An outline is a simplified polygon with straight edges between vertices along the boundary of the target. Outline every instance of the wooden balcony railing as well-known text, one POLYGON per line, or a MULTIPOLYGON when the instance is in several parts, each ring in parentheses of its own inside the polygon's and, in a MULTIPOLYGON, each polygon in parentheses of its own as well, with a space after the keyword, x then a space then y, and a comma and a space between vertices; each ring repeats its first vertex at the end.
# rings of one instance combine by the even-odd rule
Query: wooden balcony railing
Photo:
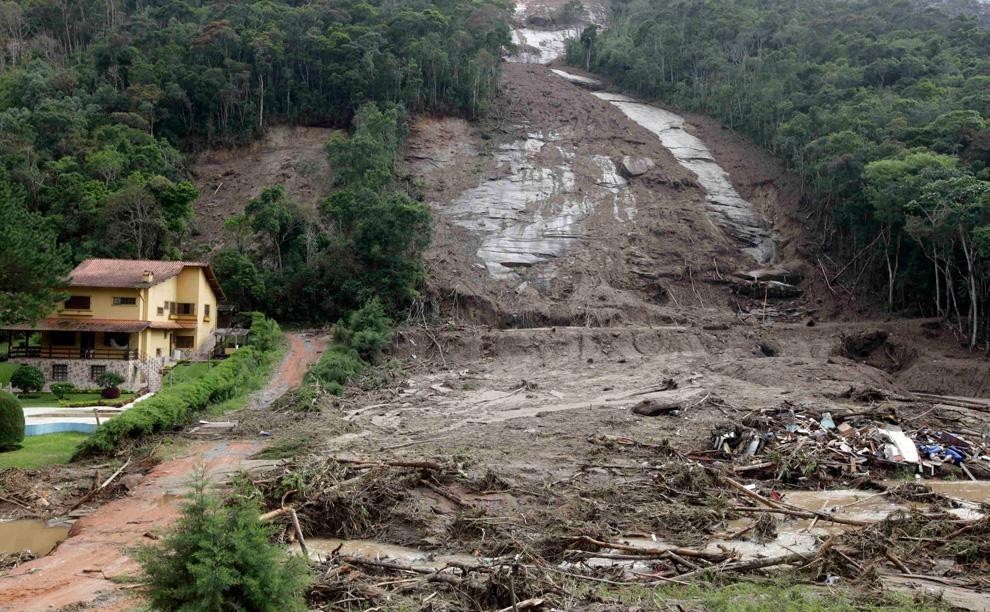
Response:
POLYGON ((139 353, 137 349, 117 349, 105 347, 93 348, 67 347, 44 346, 36 347, 11 347, 8 353, 10 358, 38 358, 61 359, 94 359, 117 360, 134 360, 139 359, 139 353))

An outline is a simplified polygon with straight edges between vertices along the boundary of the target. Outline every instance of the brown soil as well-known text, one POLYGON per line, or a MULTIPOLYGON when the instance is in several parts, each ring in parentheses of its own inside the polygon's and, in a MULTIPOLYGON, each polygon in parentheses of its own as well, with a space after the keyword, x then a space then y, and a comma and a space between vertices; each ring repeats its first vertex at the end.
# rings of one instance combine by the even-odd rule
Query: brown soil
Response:
POLYGON ((249 146, 230 149, 208 150, 200 153, 193 167, 194 182, 200 194, 194 205, 195 214, 193 244, 207 252, 221 247, 228 241, 223 231, 223 223, 232 216, 242 213, 248 201, 260 195, 263 189, 277 185, 284 186, 287 196, 310 210, 329 190, 330 171, 325 147, 335 131, 327 127, 271 127, 264 136, 249 146))
MULTIPOLYGON (((538 65, 506 64, 502 103, 489 122, 477 128, 459 119, 422 119, 413 124, 406 162, 411 173, 421 178, 426 197, 435 207, 434 241, 428 256, 431 295, 446 306, 455 317, 499 326, 657 324, 720 320, 746 304, 720 283, 732 272, 757 267, 705 214, 704 194, 692 173, 679 165, 653 134, 627 119, 619 110, 538 65), (651 158, 658 163, 652 171, 629 182, 637 207, 635 222, 617 222, 610 207, 600 206, 583 224, 587 237, 581 244, 548 264, 519 270, 519 279, 499 282, 490 277, 477 258, 478 238, 446 217, 445 209, 463 190, 500 175, 491 154, 500 144, 517 140, 533 130, 560 135, 554 142, 584 159, 603 154, 618 162, 625 155, 651 158), (546 265, 558 270, 550 281, 545 278, 546 265)), ((781 259, 790 268, 805 273, 804 296, 786 303, 795 318, 805 314, 823 318, 842 311, 842 301, 823 287, 815 265, 808 263, 803 226, 798 220, 799 188, 777 164, 737 137, 720 133, 712 149, 718 161, 739 174, 736 186, 766 212, 781 238, 781 259)), ((574 163, 578 193, 599 181, 596 168, 574 163)), ((706 138, 712 130, 710 124, 693 117, 690 129, 706 138)))
MULTIPOLYGON (((390 359, 357 381, 343 397, 290 395, 272 404, 322 351, 320 341, 294 337, 292 355, 258 404, 242 412, 233 439, 270 431, 269 456, 283 452, 287 460, 258 481, 259 492, 273 508, 288 503, 298 508, 306 538, 370 539, 458 557, 457 569, 440 576, 354 560, 329 547, 311 601, 328 609, 505 609, 526 598, 547 598, 547 607, 587 610, 657 609, 649 589, 691 569, 670 559, 645 562, 638 577, 579 563, 604 542, 643 540, 703 549, 722 559, 754 542, 724 535, 751 526, 761 540, 810 526, 792 517, 761 518, 730 508, 754 502, 728 484, 726 473, 741 462, 711 450, 711 430, 764 421, 779 411, 815 415, 865 413, 877 421, 894 419, 910 432, 926 427, 980 437, 990 405, 926 397, 914 392, 977 396, 990 393, 990 361, 961 349, 951 336, 928 320, 878 320, 823 285, 798 214, 800 190, 779 166, 744 140, 699 117, 688 118, 743 194, 759 205, 780 235, 785 262, 805 273, 800 298, 756 300, 732 292, 726 278, 733 272, 755 266, 707 217, 702 190, 652 135, 626 119, 617 109, 536 65, 506 65, 502 100, 489 122, 479 126, 455 119, 418 118, 412 127, 405 165, 434 208, 434 241, 428 256, 430 306, 402 326, 390 359), (536 265, 512 281, 495 280, 479 265, 478 238, 450 221, 444 212, 463 191, 499 175, 492 158, 497 147, 535 129, 555 132, 576 155, 643 156, 658 162, 651 172, 630 182, 637 201, 636 223, 617 224, 605 209, 584 220, 588 238, 552 263, 557 273, 547 281, 536 265)), ((899 465, 870 465, 853 475, 804 457, 813 449, 786 447, 787 453, 761 455, 771 466, 732 475, 765 495, 795 496, 812 488, 851 488, 881 495, 899 465)), ((802 567, 797 579, 821 583, 831 574, 872 593, 882 574, 901 571, 886 557, 876 528, 829 532, 815 545, 847 533, 802 567)), ((102 578, 79 578, 80 567, 96 567, 91 559, 69 567, 55 562, 82 532, 50 557, 18 566, 19 595, 26 604, 33 584, 53 586, 51 603, 68 602, 73 588, 86 600, 112 585, 102 578), (25 575, 32 563, 58 570, 25 575)), ((941 578, 957 585, 980 606, 989 575, 984 563, 941 545, 938 554, 957 555, 941 578)), ((917 573, 931 572, 935 561, 911 552, 910 538, 928 537, 913 519, 890 523, 891 553, 917 573)), ((943 514, 945 499, 917 490, 896 489, 890 499, 925 499, 933 534, 943 538, 961 523, 943 514)), ((101 546, 110 576, 129 571, 114 539, 101 546)), ((144 485, 151 500, 168 493, 168 471, 144 485)), ((174 467, 184 471, 192 458, 226 446, 200 444, 174 467)), ((255 446, 241 441, 226 466, 240 465, 255 446)), ((596 174, 575 163, 576 185, 589 188, 596 174)), ((139 541, 147 527, 124 522, 131 541, 139 541)), ((138 495, 114 503, 137 509, 138 495)), ((986 527, 973 523, 982 545, 986 527)))

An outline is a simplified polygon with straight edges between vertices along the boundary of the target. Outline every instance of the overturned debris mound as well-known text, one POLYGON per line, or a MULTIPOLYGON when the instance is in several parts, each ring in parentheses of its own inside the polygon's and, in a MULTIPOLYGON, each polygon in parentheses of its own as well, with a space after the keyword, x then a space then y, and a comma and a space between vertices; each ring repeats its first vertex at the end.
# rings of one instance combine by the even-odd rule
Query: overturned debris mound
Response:
POLYGON ((918 356, 917 350, 911 347, 904 346, 894 340, 886 330, 872 330, 844 336, 832 354, 834 354, 867 364, 887 372, 899 372, 914 363, 918 356))
POLYGON ((782 267, 778 268, 765 268, 734 272, 734 276, 743 280, 755 282, 774 282, 792 285, 796 285, 800 283, 804 280, 804 274, 800 271, 782 267))
POLYGON ((330 458, 321 460, 296 460, 276 469, 264 478, 250 481, 269 508, 295 508, 305 533, 347 538, 376 538, 384 536, 395 543, 416 543, 428 536, 435 527, 428 508, 421 505, 421 491, 430 491, 431 486, 440 491, 447 491, 442 487, 452 481, 450 474, 441 464, 430 461, 408 461, 396 460, 385 462, 366 460, 330 458), (404 521, 394 520, 401 515, 404 521))
POLYGON ((318 579, 311 589, 312 602, 342 610, 349 603, 362 603, 361 610, 367 605, 384 604, 388 609, 407 608, 401 603, 408 603, 410 609, 419 609, 423 602, 421 596, 412 596, 416 586, 433 591, 428 600, 436 600, 429 609, 452 610, 456 609, 521 610, 540 608, 544 600, 541 594, 551 591, 553 584, 543 572, 531 565, 525 565, 513 559, 492 559, 475 563, 452 562, 442 567, 424 567, 402 562, 339 554, 332 554, 318 566, 318 579), (398 584, 407 586, 386 590, 381 587, 398 584), (411 594, 407 602, 404 593, 411 594))
POLYGON ((898 512, 874 524, 842 533, 829 540, 818 552, 816 564, 821 573, 846 576, 855 579, 861 578, 865 568, 886 562, 905 574, 932 575, 946 579, 961 578, 970 583, 978 576, 985 576, 987 569, 987 561, 990 557, 990 517, 968 522, 948 513, 936 514, 917 510, 909 512, 898 512))

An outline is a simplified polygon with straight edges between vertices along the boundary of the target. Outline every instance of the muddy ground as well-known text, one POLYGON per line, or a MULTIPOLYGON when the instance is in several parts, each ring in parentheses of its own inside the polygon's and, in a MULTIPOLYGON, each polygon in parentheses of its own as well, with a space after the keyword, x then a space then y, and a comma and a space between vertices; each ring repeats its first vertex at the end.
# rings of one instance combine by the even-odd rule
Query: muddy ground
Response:
MULTIPOLYGON (((887 320, 824 272, 800 213, 801 188, 775 161, 708 118, 688 116, 685 130, 701 138, 742 195, 776 231, 780 256, 774 264, 798 290, 779 297, 733 274, 759 267, 706 213, 706 195, 697 181, 652 134, 605 101, 535 64, 507 64, 498 108, 485 123, 422 117, 413 124, 403 167, 435 211, 427 296, 400 327, 392 355, 339 398, 294 388, 318 347, 298 348, 260 400, 234 416, 235 429, 170 437, 175 450, 153 471, 189 464, 226 443, 264 442, 257 469, 238 478, 239 492, 252 491, 268 508, 295 507, 315 566, 311 605, 325 609, 432 610, 568 609, 573 610, 734 609, 708 596, 729 584, 757 589, 751 597, 792 597, 789 585, 801 585, 813 603, 844 601, 856 607, 896 603, 903 608, 990 608, 990 524, 985 517, 990 464, 976 456, 968 464, 976 483, 960 468, 946 464, 917 478, 913 467, 877 459, 872 429, 897 424, 907 433, 951 431, 978 445, 986 441, 990 369, 987 356, 968 352, 933 320, 887 320), (752 456, 713 445, 713 432, 756 432, 763 440, 752 456), (626 156, 648 158, 656 164, 647 173, 617 181, 604 171, 626 156), (464 194, 530 194, 547 190, 519 207, 508 197, 479 208, 464 194), (825 414, 863 435, 818 426, 825 414)), ((2 473, 6 494, 29 509, 0 501, 5 516, 60 516, 92 487, 94 464, 38 474, 2 473)), ((90 607, 112 607, 134 595, 100 574, 76 600, 90 607)), ((40 604, 66 605, 73 597, 46 600, 23 564, 11 572, 40 604)), ((118 502, 144 503, 139 480, 118 502)), ((117 506, 90 504, 97 523, 117 506)), ((293 168, 293 152, 277 153, 278 168, 293 168)), ((217 219, 235 210, 239 196, 218 207, 217 219)), ((284 542, 299 547, 287 523, 284 542)), ((202 173, 203 186, 223 176, 202 173)), ((313 134, 312 153, 326 134, 313 134)))
POLYGON ((315 205, 328 192, 331 176, 325 147, 335 131, 329 128, 273 126, 251 146, 227 149, 209 149, 198 154, 190 170, 199 196, 193 204, 195 215, 191 242, 206 255, 230 242, 230 237, 223 231, 223 223, 232 216, 243 213, 245 206, 266 188, 280 185, 284 187, 287 197, 307 210, 315 210, 315 205))

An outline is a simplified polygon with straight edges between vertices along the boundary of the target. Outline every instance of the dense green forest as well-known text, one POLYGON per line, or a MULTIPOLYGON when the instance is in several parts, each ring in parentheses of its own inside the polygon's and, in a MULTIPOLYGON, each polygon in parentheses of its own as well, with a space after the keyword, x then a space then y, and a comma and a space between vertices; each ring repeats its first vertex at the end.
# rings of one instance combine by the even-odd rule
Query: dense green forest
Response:
MULTIPOLYGON (((274 122, 394 131, 384 153, 395 154, 406 112, 434 112, 473 116, 484 111, 495 88, 501 51, 510 39, 501 3, 482 0, 357 0, 211 2, 172 0, 8 0, 0 2, 0 189, 5 220, 25 220, 5 229, 5 242, 45 245, 39 258, 22 257, 0 279, 6 301, 15 302, 44 286, 53 286, 72 264, 86 257, 180 258, 193 220, 192 203, 198 194, 187 178, 186 157, 201 146, 247 143, 274 122), (370 101, 383 106, 368 106, 364 121, 350 125, 357 110, 370 101)), ((250 206, 242 228, 263 243, 262 249, 223 254, 221 261, 227 271, 239 257, 252 263, 235 268, 241 278, 230 289, 244 306, 275 307, 276 315, 314 319, 340 314, 342 306, 364 298, 369 291, 354 286, 402 285, 383 300, 393 305, 416 275, 401 266, 384 272, 376 266, 394 266, 394 253, 364 252, 351 256, 332 278, 346 286, 341 296, 310 295, 289 310, 278 301, 288 290, 283 281, 308 288, 299 263, 313 264, 313 253, 332 241, 338 254, 348 240, 360 243, 377 231, 355 219, 352 209, 363 204, 392 205, 397 217, 388 220, 412 233, 422 226, 420 211, 402 218, 413 205, 392 183, 392 160, 337 143, 331 151, 341 165, 356 164, 336 178, 351 200, 336 196, 321 209, 320 219, 283 218, 296 213, 276 185, 250 206), (340 278, 347 273, 373 275, 374 279, 340 278), (358 166, 370 160, 378 167, 366 172, 358 166)), ((45 306, 6 311, 0 318, 21 319, 39 315, 45 306)), ((310 294, 331 288, 325 281, 310 294)))
POLYGON ((890 310, 943 316, 973 345, 990 330, 990 38, 985 7, 961 0, 935 4, 908 0, 613 0, 609 28, 601 33, 592 27, 568 47, 568 61, 603 73, 634 92, 678 107, 712 114, 776 153, 805 179, 809 215, 823 236, 822 253, 832 256, 835 282, 882 296, 890 310))

